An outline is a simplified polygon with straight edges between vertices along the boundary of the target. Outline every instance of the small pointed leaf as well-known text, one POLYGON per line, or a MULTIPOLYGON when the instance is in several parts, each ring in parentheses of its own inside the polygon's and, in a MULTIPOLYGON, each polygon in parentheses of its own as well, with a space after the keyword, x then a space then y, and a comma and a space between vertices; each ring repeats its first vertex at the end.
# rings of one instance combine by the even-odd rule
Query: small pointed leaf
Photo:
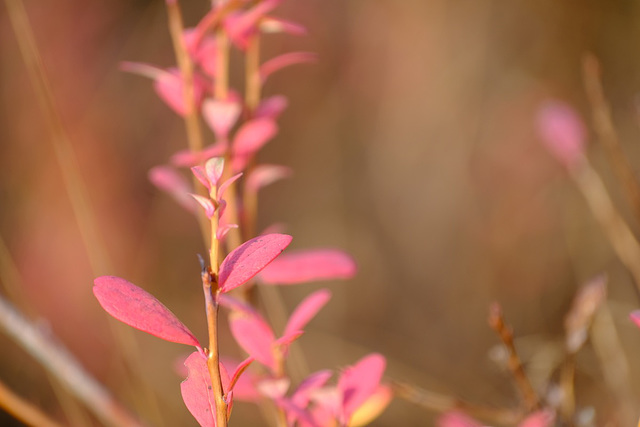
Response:
POLYGON ((331 298, 331 292, 326 289, 322 289, 311 294, 302 301, 293 312, 288 321, 283 335, 286 336, 296 331, 303 330, 306 325, 331 298))
POLYGON ((291 236, 280 234, 269 234, 254 238, 244 243, 233 251, 225 258, 220 267, 219 278, 219 286, 221 292, 227 292, 245 283, 252 278, 277 257, 290 243, 292 239, 291 236))

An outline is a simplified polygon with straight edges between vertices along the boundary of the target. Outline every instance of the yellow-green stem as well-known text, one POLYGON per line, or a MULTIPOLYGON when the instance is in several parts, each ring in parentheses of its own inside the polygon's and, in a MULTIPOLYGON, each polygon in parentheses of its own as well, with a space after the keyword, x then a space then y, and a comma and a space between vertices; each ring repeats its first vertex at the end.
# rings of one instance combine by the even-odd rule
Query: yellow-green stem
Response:
POLYGON ((203 272, 203 287, 205 298, 207 319, 209 338, 209 345, 207 357, 207 366, 209 371, 215 403, 217 427, 227 427, 227 406, 224 397, 220 374, 219 363, 218 334, 218 312, 219 306, 217 300, 217 275, 209 270, 203 272))

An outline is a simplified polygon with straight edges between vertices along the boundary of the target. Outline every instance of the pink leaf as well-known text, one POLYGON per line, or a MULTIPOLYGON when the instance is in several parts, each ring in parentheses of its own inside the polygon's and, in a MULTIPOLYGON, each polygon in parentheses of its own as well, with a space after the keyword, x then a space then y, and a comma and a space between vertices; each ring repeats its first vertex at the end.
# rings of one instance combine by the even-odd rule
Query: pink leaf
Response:
POLYGON ((519 427, 551 427, 555 420, 555 416, 553 412, 546 410, 542 410, 533 413, 526 418, 523 422, 519 424, 519 427))
POLYGON ((356 265, 352 257, 343 251, 328 249, 316 249, 285 253, 261 272, 259 278, 263 284, 273 284, 288 285, 320 280, 348 279, 354 276, 356 272, 356 265))
POLYGON ((580 160, 584 154, 585 132, 584 126, 581 119, 571 107, 563 102, 555 101, 548 101, 539 109, 537 120, 537 127, 542 140, 546 147, 555 158, 567 168, 573 168, 580 160))
POLYGON ((266 397, 272 400, 277 400, 284 397, 289 388, 290 384, 290 379, 285 377, 280 378, 268 378, 263 380, 258 383, 256 387, 261 394, 266 397))
POLYGON ((207 147, 200 151, 193 151, 189 149, 181 150, 171 156, 170 161, 173 165, 180 167, 192 167, 200 164, 213 157, 219 157, 223 155, 227 149, 228 144, 224 141, 220 141, 207 147))
POLYGON ((258 382, 258 375, 250 370, 239 372, 243 366, 249 361, 253 361, 253 358, 248 358, 240 364, 236 361, 223 357, 222 362, 226 367, 228 372, 234 371, 230 384, 230 389, 234 394, 234 399, 251 402, 256 402, 261 399, 261 396, 255 388, 254 384, 258 382))
POLYGON ((259 236, 244 243, 233 251, 225 258, 220 267, 219 278, 219 287, 221 292, 227 292, 247 282, 252 278, 271 262, 290 244, 292 237, 287 235, 279 234, 268 234, 270 235, 259 236))
POLYGON ((187 378, 181 384, 181 393, 185 404, 190 412, 202 427, 216 427, 216 408, 214 395, 212 389, 211 380, 207 365, 206 358, 198 352, 194 352, 185 360, 184 365, 188 368, 189 374, 187 378))
POLYGON ((237 132, 234 138, 233 147, 233 151, 234 155, 252 155, 265 145, 267 142, 275 136, 278 130, 277 126, 273 120, 263 118, 261 119, 255 119, 245 123, 237 132))
POLYGON ((244 174, 240 173, 239 173, 231 177, 219 186, 218 192, 217 195, 220 200, 223 196, 228 187, 236 181, 244 174))
POLYGON ((212 99, 208 99, 203 103, 202 110, 203 116, 206 122, 215 134, 218 140, 226 140, 231 129, 235 124, 241 112, 241 107, 239 103, 231 100, 221 101, 212 99))
POLYGON ((286 67, 296 64, 317 62, 317 56, 315 53, 307 52, 292 52, 290 53, 282 54, 264 63, 260 68, 259 72, 261 81, 264 83, 271 74, 286 67))
POLYGON ((255 167, 247 179, 247 183, 246 186, 248 190, 255 192, 264 187, 279 180, 289 177, 292 173, 292 170, 288 167, 276 165, 261 164, 255 167))
POLYGON ((258 24, 260 20, 264 15, 272 10, 279 4, 281 0, 266 0, 261 2, 254 7, 243 13, 229 14, 223 23, 228 36, 240 49, 246 49, 248 45, 249 40, 257 30, 258 24))
POLYGON ((224 169, 224 158, 220 157, 215 157, 208 160, 205 164, 204 170, 208 180, 212 187, 217 187, 220 179, 222 177, 224 169))
POLYGON ((229 323, 230 329, 237 343, 252 357, 259 362, 273 370, 276 368, 273 350, 273 345, 275 337, 271 329, 261 316, 257 315, 250 316, 238 313, 232 313, 229 323))
POLYGON ((311 399, 311 393, 315 390, 325 385, 325 384, 333 374, 330 370, 323 370, 311 374, 304 380, 299 385, 293 394, 292 398, 292 402, 302 408, 306 407, 311 399))
POLYGON ((438 427, 482 427, 482 425, 462 412, 456 411, 451 411, 444 414, 438 419, 437 423, 438 427))
POLYGON ((133 327, 168 341, 190 345, 200 348, 199 342, 187 327, 168 309, 154 297, 142 289, 121 278, 113 276, 101 276, 94 280, 93 292, 101 305, 107 312, 115 318, 133 327))
POLYGON ((385 358, 381 354, 373 353, 363 358, 354 365, 345 369, 338 381, 337 387, 342 393, 342 415, 344 422, 348 422, 352 415, 377 389, 382 377, 386 364, 385 358))
POLYGON ((303 330, 306 325, 329 300, 331 297, 331 292, 326 289, 322 289, 311 294, 300 303, 289 318, 283 335, 288 335, 296 331, 303 330))
POLYGON ((190 193, 190 195, 198 204, 204 208, 207 218, 211 219, 213 216, 215 212, 215 207, 212 201, 209 199, 205 197, 195 194, 190 193))
POLYGON ((251 357, 248 357, 237 366, 230 380, 228 386, 224 389, 228 392, 232 391, 239 380, 243 374, 249 366, 255 359, 251 357))
POLYGON ((254 118, 267 118, 272 120, 276 120, 288 106, 288 102, 287 98, 281 95, 276 95, 265 99, 259 104, 254 113, 254 118))
MULTIPOLYGON (((182 79, 179 70, 175 69, 164 70, 148 64, 128 62, 125 62, 120 65, 123 70, 148 77, 154 80, 154 88, 157 93, 165 103, 177 113, 184 116, 187 112, 184 100, 182 79)), ((194 103, 197 108, 201 103, 207 84, 200 75, 194 75, 194 103)))
POLYGON ((195 206, 193 200, 188 194, 191 190, 190 185, 184 177, 172 168, 164 166, 159 166, 152 168, 149 172, 149 180, 158 188, 168 193, 184 208, 191 212, 195 212, 195 206))

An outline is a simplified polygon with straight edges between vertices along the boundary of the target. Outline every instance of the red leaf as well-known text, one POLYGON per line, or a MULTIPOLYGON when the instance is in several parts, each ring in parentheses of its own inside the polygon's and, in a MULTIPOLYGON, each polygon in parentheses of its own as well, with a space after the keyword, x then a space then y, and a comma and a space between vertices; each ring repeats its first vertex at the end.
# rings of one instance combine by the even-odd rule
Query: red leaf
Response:
POLYGON ((200 348, 199 342, 188 328, 167 308, 148 292, 121 278, 113 276, 102 276, 95 279, 93 290, 94 294, 103 308, 115 318, 133 327, 168 341, 190 345, 200 348))
POLYGON ((352 257, 343 251, 327 249, 320 250, 309 250, 286 253, 273 262, 260 273, 260 282, 267 284, 274 284, 287 285, 322 280, 347 279, 353 277, 356 272, 356 265, 352 257))
POLYGON ((247 282, 271 262, 290 244, 292 237, 288 235, 278 234, 269 234, 254 238, 244 243, 233 251, 225 258, 220 267, 219 278, 219 286, 221 292, 227 292, 247 282))

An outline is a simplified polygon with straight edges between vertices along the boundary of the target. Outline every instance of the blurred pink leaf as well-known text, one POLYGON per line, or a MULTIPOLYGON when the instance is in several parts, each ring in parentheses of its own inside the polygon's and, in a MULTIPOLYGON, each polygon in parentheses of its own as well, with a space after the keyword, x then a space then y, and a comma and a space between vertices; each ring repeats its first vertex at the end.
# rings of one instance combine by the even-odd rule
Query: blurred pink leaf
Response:
POLYGON ((235 135, 233 143, 233 155, 252 155, 265 145, 271 139, 276 135, 278 128, 275 122, 270 119, 263 118, 261 119, 255 119, 247 122, 239 129, 235 135))
POLYGON ((353 258, 343 251, 331 249, 315 249, 286 253, 277 259, 260 273, 259 280, 265 284, 287 285, 322 280, 349 279, 355 275, 357 268, 353 258))
POLYGON ((375 392, 379 385, 386 366, 386 360, 381 354, 373 353, 363 358, 354 365, 345 369, 338 381, 337 388, 342 394, 342 422, 348 422, 355 411, 375 392))
POLYGON ((225 365, 227 372, 234 371, 230 384, 234 394, 234 399, 250 402, 258 402, 261 398, 260 393, 256 390, 254 385, 258 380, 258 375, 250 370, 241 371, 241 375, 236 375, 241 368, 246 362, 255 360, 253 358, 249 358, 241 363, 228 358, 223 357, 221 362, 225 365))
POLYGON ((292 52, 290 53, 283 54, 265 62, 260 68, 259 72, 261 81, 264 83, 271 74, 286 67, 296 64, 309 63, 316 62, 318 58, 317 54, 309 52, 292 52))
MULTIPOLYGON (((184 102, 183 87, 183 82, 179 70, 173 68, 166 70, 148 64, 128 62, 125 62, 120 65, 123 70, 148 77, 154 80, 154 89, 163 101, 178 114, 183 116, 187 114, 187 109, 184 102)), ((194 98, 194 104, 198 109, 202 101, 207 83, 201 76, 194 74, 193 78, 194 98)))
POLYGON ((223 157, 215 157, 206 161, 204 167, 205 174, 210 184, 211 188, 216 187, 217 189, 220 180, 223 174, 225 162, 223 157))
POLYGON ((226 387, 227 392, 232 391, 239 380, 249 366, 255 359, 252 357, 248 357, 237 366, 233 373, 231 377, 227 389, 226 387))
POLYGON ((450 411, 440 416, 437 422, 438 427, 482 427, 482 425, 470 417, 463 413, 458 411, 450 411))
POLYGON ((107 312, 115 318, 133 327, 168 341, 190 345, 201 348, 199 342, 188 328, 167 308, 154 297, 142 289, 121 278, 113 276, 101 276, 94 280, 93 292, 101 305, 107 312))
POLYGON ((550 427, 554 424, 555 420, 555 416, 553 412, 546 410, 542 410, 534 413, 528 416, 524 421, 519 424, 519 427, 550 427))
POLYGON ((331 297, 331 292, 326 289, 322 289, 311 294, 301 302, 290 316, 285 328, 283 335, 286 336, 295 332, 303 330, 307 324, 329 300, 331 297))
POLYGON ((280 378, 268 378, 263 380, 258 383, 256 387, 261 394, 266 397, 272 400, 277 400, 284 397, 289 388, 290 384, 290 379, 285 377, 280 378))
POLYGON ((244 174, 240 173, 239 173, 231 177, 219 186, 217 195, 220 200, 230 185, 231 185, 236 181, 244 174))
POLYGON ((368 425, 383 412, 390 403, 393 397, 393 392, 390 386, 381 384, 377 388, 375 392, 357 409, 351 417, 349 427, 358 427, 368 425))
POLYGON ((640 310, 635 310, 630 314, 630 318, 640 329, 640 310))
POLYGON ((180 167, 192 167, 203 163, 213 157, 221 157, 226 151, 228 145, 224 140, 206 147, 200 151, 193 151, 189 149, 180 150, 171 156, 170 161, 173 165, 180 167))
POLYGON ((230 329, 237 343, 252 357, 259 362, 268 367, 272 370, 276 369, 276 363, 273 352, 273 345, 275 338, 274 333, 264 319, 257 314, 251 315, 236 312, 231 314, 229 322, 230 329))
POLYGON ((311 393, 315 390, 325 385, 327 381, 331 378, 332 374, 331 370, 322 370, 311 374, 300 383, 293 394, 291 399, 293 403, 302 408, 306 407, 311 399, 311 393))
POLYGON ((292 239, 291 236, 282 234, 269 234, 254 238, 244 243, 233 251, 225 258, 220 267, 219 278, 219 286, 220 292, 227 292, 245 283, 251 279, 278 256, 290 243, 292 239))
POLYGON ((234 44, 243 50, 247 49, 250 38, 257 32, 259 22, 264 15, 274 9, 282 0, 264 0, 252 8, 245 12, 229 14, 224 21, 224 27, 227 34, 234 44))
POLYGON ((165 166, 156 166, 149 171, 149 179, 155 186, 171 195, 182 207, 191 212, 195 212, 195 206, 194 201, 188 194, 191 190, 190 184, 187 181, 182 175, 172 168, 165 166))
POLYGON ((254 113, 254 118, 268 118, 272 120, 276 120, 288 106, 288 102, 287 98, 281 95, 276 95, 265 99, 259 104, 254 113))
POLYGON ((303 26, 299 24, 293 22, 270 16, 264 16, 260 23, 260 28, 262 32, 269 33, 285 33, 293 35, 307 35, 307 29, 303 26))
POLYGON ((240 103, 232 100, 226 100, 224 101, 212 99, 208 99, 204 101, 202 108, 202 113, 205 121, 213 131, 218 140, 226 140, 231 129, 237 121, 241 111, 241 107, 240 103))
POLYGON ((264 187, 279 180, 291 176, 292 172, 290 168, 284 166, 276 165, 260 164, 253 169, 248 177, 246 186, 248 190, 255 192, 264 187))
POLYGON ((563 102, 557 101, 548 101, 541 106, 538 112, 537 121, 538 130, 543 142, 552 155, 561 163, 566 167, 570 168, 574 167, 584 154, 585 134, 585 130, 583 122, 573 108, 563 102))

